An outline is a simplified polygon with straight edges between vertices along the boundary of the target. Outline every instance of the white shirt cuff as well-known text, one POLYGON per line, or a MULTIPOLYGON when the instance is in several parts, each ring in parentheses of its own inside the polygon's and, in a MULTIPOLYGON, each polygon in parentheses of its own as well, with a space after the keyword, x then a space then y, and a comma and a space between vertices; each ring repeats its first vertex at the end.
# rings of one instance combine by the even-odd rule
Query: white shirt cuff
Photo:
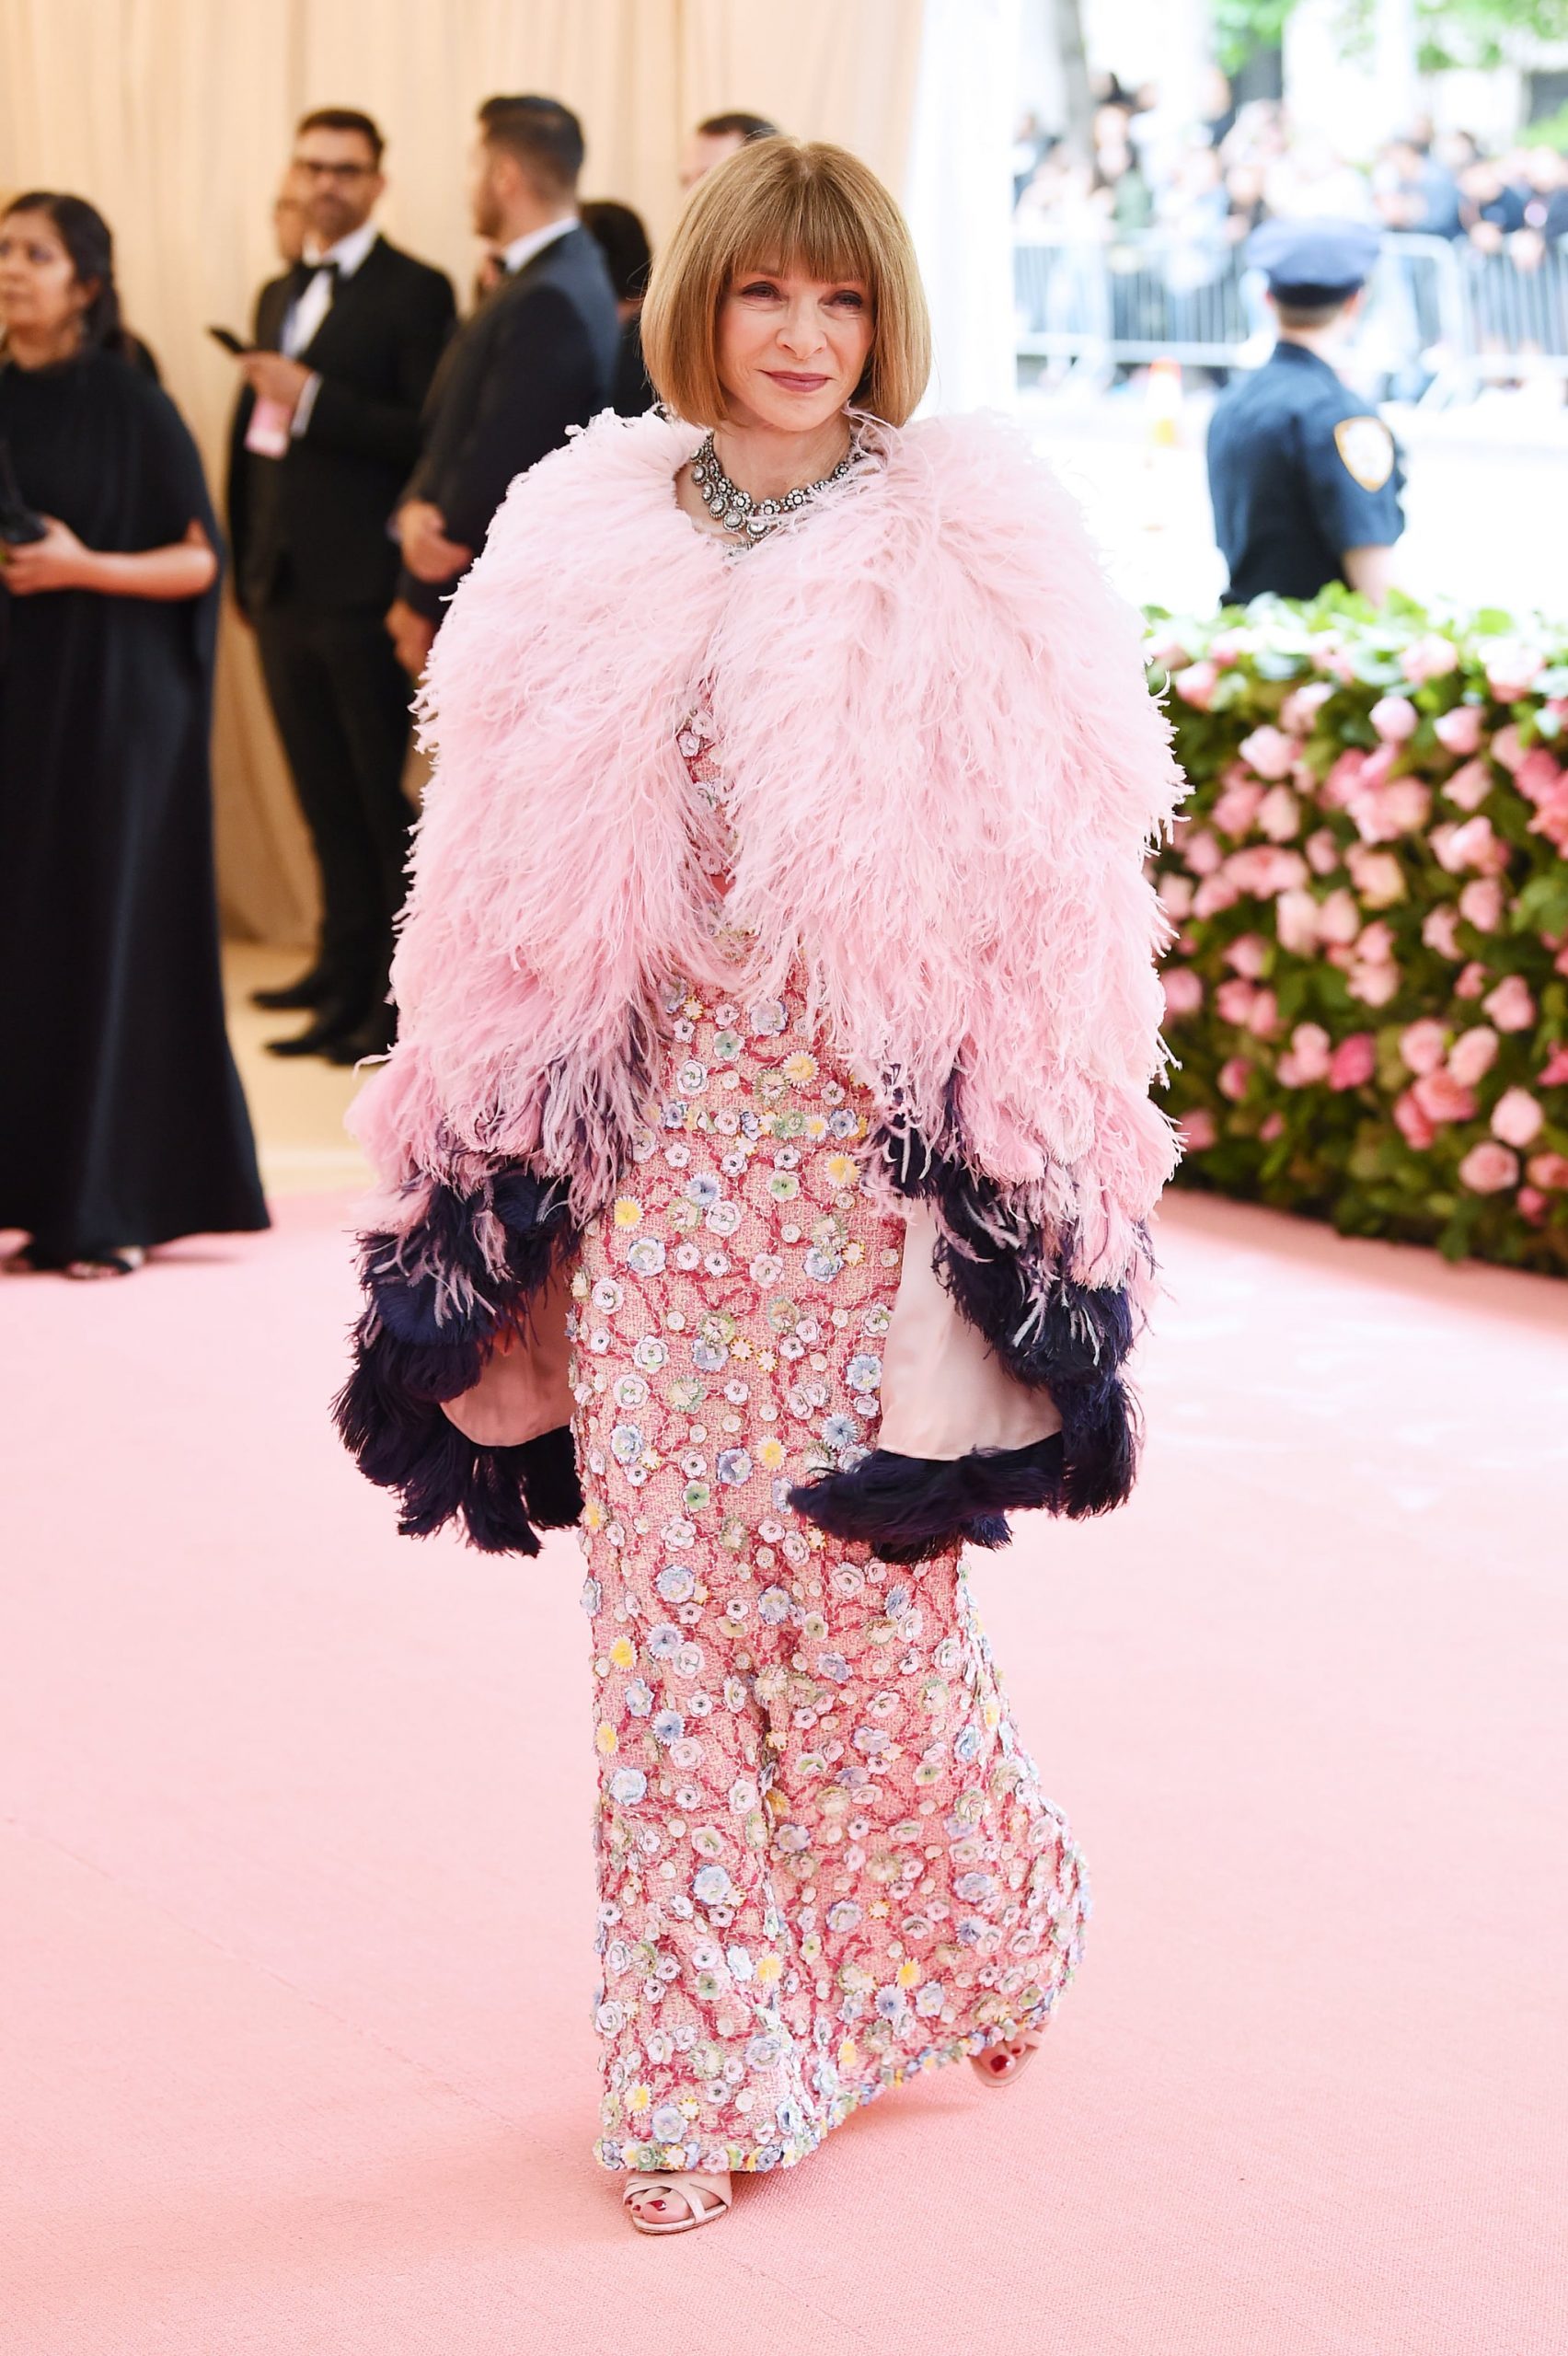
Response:
POLYGON ((322 381, 319 372, 312 372, 308 375, 294 411, 290 430, 292 438, 300 439, 306 434, 322 381))

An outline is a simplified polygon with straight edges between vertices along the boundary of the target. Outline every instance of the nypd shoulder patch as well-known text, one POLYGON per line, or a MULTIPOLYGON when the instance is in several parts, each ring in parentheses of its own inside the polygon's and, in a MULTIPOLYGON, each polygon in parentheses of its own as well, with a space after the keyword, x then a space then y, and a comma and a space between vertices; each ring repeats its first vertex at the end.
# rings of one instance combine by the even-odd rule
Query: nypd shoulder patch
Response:
POLYGON ((1334 443, 1342 462, 1360 487, 1370 493, 1381 490, 1389 479, 1394 464, 1394 445, 1388 428, 1378 418, 1363 415, 1341 421, 1334 428, 1334 443))

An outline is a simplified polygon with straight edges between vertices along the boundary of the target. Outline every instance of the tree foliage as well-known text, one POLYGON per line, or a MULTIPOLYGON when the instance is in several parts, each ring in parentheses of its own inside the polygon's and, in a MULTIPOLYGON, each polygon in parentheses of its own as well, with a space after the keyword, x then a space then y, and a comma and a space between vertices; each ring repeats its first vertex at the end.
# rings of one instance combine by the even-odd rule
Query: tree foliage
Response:
MULTIPOLYGON (((1516 58, 1521 40, 1560 41, 1568 39, 1568 0, 1415 0, 1419 66, 1424 73, 1456 67, 1492 68, 1516 58)), ((1255 49, 1278 46, 1297 0, 1215 0, 1213 21, 1216 57, 1227 72, 1234 72, 1255 49)), ((1342 0, 1341 20, 1347 44, 1357 49, 1368 44, 1373 34, 1376 0, 1342 0)))

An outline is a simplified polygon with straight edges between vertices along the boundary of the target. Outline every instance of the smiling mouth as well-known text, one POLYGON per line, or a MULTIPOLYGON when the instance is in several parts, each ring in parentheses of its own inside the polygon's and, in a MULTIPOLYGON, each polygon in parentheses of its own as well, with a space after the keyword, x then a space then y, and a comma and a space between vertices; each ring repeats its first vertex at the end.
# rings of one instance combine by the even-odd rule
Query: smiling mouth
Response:
POLYGON ((818 389, 831 381, 825 374, 767 371, 771 380, 788 388, 805 390, 818 389))

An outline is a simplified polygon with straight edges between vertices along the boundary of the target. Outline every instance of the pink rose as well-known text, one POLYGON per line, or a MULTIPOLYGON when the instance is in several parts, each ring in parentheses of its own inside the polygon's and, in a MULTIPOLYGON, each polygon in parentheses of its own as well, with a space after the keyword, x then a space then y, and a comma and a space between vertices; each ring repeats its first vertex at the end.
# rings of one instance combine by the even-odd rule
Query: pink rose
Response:
POLYGON ((1427 1120, 1436 1126, 1472 1118, 1477 1108, 1472 1089, 1462 1084, 1449 1069, 1440 1068, 1415 1080, 1408 1092, 1427 1120))
POLYGON ((1484 733, 1484 714, 1479 705, 1462 703, 1437 718, 1434 724, 1435 736, 1446 750, 1458 757, 1470 756, 1479 750, 1484 733))
POLYGON ((1369 1007, 1379 1008, 1388 1004, 1399 992, 1401 978, 1398 967, 1390 963, 1357 964, 1353 965, 1347 977, 1347 988, 1351 996, 1369 1007))
POLYGON ((1392 957, 1394 941, 1393 930, 1385 920, 1378 919, 1363 929, 1355 945, 1358 957, 1368 964, 1387 963, 1392 957))
POLYGON ((1309 736, 1311 733, 1321 707, 1335 692, 1334 683, 1328 681, 1315 681, 1295 689, 1286 699, 1280 711, 1280 725, 1285 732, 1298 738, 1309 736))
POLYGON ((1568 1044, 1552 1046, 1547 1062, 1538 1076, 1538 1086, 1568 1086, 1568 1044))
POLYGON ((1483 1194, 1496 1193, 1512 1187, 1518 1182, 1519 1165, 1516 1155, 1505 1146, 1492 1140, 1484 1140, 1471 1148, 1459 1163, 1458 1174, 1462 1184, 1474 1192, 1483 1194))
POLYGON ((1455 937, 1458 916, 1458 908, 1451 905, 1441 905, 1429 911, 1422 925, 1423 942, 1442 956, 1456 960, 1462 954, 1455 937))
POLYGON ((1540 650, 1519 641, 1499 640, 1490 643, 1482 659, 1489 687, 1498 701, 1508 704, 1521 700, 1529 693, 1545 662, 1540 650))
POLYGON ((1277 784, 1266 793, 1257 809, 1256 822, 1261 831, 1276 844, 1291 841, 1300 830, 1300 806, 1296 795, 1286 785, 1277 784))
POLYGON ((1497 836, 1489 818, 1482 814, 1469 818, 1458 827, 1449 849, 1461 865, 1482 874, 1500 874, 1506 869, 1511 854, 1509 844, 1497 836))
POLYGON ((1362 928, 1362 915, 1355 896, 1347 890, 1342 888, 1331 894, 1320 906, 1318 912, 1318 930, 1320 941, 1349 945, 1356 939, 1362 928))
POLYGON ((1210 813, 1211 823, 1222 833, 1236 837, 1249 832, 1266 789, 1255 780, 1244 780, 1227 785, 1216 799, 1210 813))
POLYGON ((1307 956, 1313 953, 1317 946, 1317 903, 1312 894, 1304 888, 1282 893, 1275 906, 1275 930, 1280 946, 1292 954, 1307 956))
POLYGON ((1253 980, 1261 977, 1267 961, 1268 944, 1262 934, 1251 932, 1240 936, 1231 943, 1225 953, 1225 962, 1238 974, 1253 980))
POLYGON ((1458 1036, 1449 1052, 1447 1064, 1449 1074, 1462 1087, 1472 1090, 1491 1068, 1496 1058, 1500 1044, 1497 1034, 1488 1026, 1481 1025, 1467 1030, 1458 1036))
POLYGON ((1445 797, 1468 813, 1475 811, 1493 789, 1489 765, 1483 759, 1471 759, 1453 773, 1442 789, 1445 797))
POLYGON ((1269 897, 1282 890, 1304 884, 1309 871, 1299 853, 1270 844, 1247 845, 1230 854, 1224 862, 1224 872, 1239 890, 1259 897, 1269 897))
POLYGON ((1532 1185, 1522 1185, 1516 1196, 1516 1209, 1531 1224, 1538 1227, 1544 1224, 1550 1207, 1549 1198, 1532 1185))
POLYGON ((1523 1149, 1532 1144, 1544 1124, 1544 1112, 1537 1099, 1522 1087, 1513 1087, 1505 1091, 1493 1109, 1490 1125, 1493 1135, 1509 1146, 1523 1149))
POLYGON ((1193 658, 1182 641, 1168 626, 1155 629, 1146 642, 1146 657, 1147 661, 1168 670, 1173 671, 1187 666, 1193 658))
POLYGON ((1204 710, 1209 710, 1219 677, 1219 669, 1212 660, 1204 660, 1176 671, 1171 678, 1175 692, 1192 707, 1204 710))
POLYGON ((1214 873, 1205 877, 1196 891, 1193 905, 1193 915, 1202 920, 1225 911, 1234 905, 1240 895, 1239 889, 1230 877, 1223 873, 1214 873))
POLYGON ((1306 1080, 1316 1081, 1328 1078, 1332 1061, 1332 1044, 1330 1034, 1321 1025, 1312 1022, 1297 1024, 1291 1034, 1289 1053, 1306 1080))
POLYGON ((1376 1068, 1376 1044, 1372 1033, 1359 1032, 1345 1038, 1333 1052, 1329 1071, 1329 1085, 1332 1090, 1343 1091, 1364 1085, 1372 1078, 1376 1068))
POLYGON ((1217 1084, 1222 1094, 1231 1101, 1238 1102, 1246 1094, 1251 1068, 1244 1057, 1233 1056, 1223 1064, 1217 1078, 1217 1084))
POLYGON ((1180 847, 1182 857, 1190 872, 1201 877, 1213 874, 1222 863, 1224 853, 1212 834, 1200 829, 1192 832, 1180 847))
POLYGON ((1260 778, 1272 781, 1287 778, 1301 750, 1299 741, 1271 725, 1263 725, 1255 730, 1243 740, 1239 748, 1240 754, 1260 778))
POLYGON ((1276 995, 1272 989, 1265 987, 1257 990, 1246 1019, 1246 1027, 1255 1035, 1265 1039, 1274 1036, 1279 1027, 1276 995))
POLYGON ((1407 1026, 1401 1035, 1400 1051, 1402 1059, 1411 1072, 1420 1075, 1435 1070, 1443 1060, 1446 1047, 1446 1033, 1443 1025, 1433 1018, 1424 1018, 1407 1026))
POLYGON ((1528 1164, 1528 1175, 1535 1186, 1552 1192, 1568 1191, 1568 1157, 1553 1150, 1533 1156, 1528 1164))
POLYGON ((1368 715, 1375 731, 1386 743, 1398 744, 1407 741, 1419 727, 1420 716, 1414 703, 1403 696, 1390 694, 1383 697, 1374 704, 1368 715))
POLYGON ((1554 971, 1561 975, 1568 976, 1568 944, 1554 957, 1554 971))
POLYGON ((1221 981, 1214 991, 1216 1010, 1223 1021, 1239 1027, 1245 1027, 1250 1017, 1257 987, 1246 978, 1236 977, 1221 981))
POLYGON ((1517 726, 1510 723, 1493 733, 1490 748, 1492 758, 1511 774, 1516 772, 1526 759, 1526 750, 1517 726))
POLYGON ((1425 826, 1431 813, 1431 790, 1418 778, 1401 778, 1374 791, 1358 791, 1351 804, 1351 813, 1364 843, 1389 842, 1403 834, 1417 832, 1425 826))
POLYGON ((1458 906, 1459 915, 1479 930, 1488 933, 1495 930, 1503 916, 1504 895, 1501 884, 1493 877, 1475 878, 1466 884, 1459 896, 1458 906))
POLYGON ((1159 879, 1158 890, 1160 902, 1167 916, 1179 923, 1191 912, 1195 887, 1191 877, 1168 870, 1159 879))
POLYGON ((1486 966, 1479 961, 1472 961, 1463 966, 1453 986, 1455 996, 1469 1000, 1479 999, 1485 990, 1489 977, 1486 966))
POLYGON ((1520 792, 1538 806, 1552 802, 1562 785, 1565 773, 1551 751, 1544 746, 1536 746, 1526 755, 1515 773, 1515 781, 1520 792))
POLYGON ((1380 787, 1389 777, 1398 755, 1398 746, 1385 742, 1364 756, 1358 783, 1358 790, 1365 791, 1380 787))
POLYGON ((1348 747, 1335 758, 1322 782, 1320 791, 1320 802, 1325 809, 1344 808, 1361 785, 1366 755, 1348 747))
POLYGON ((1166 971, 1162 976, 1166 1015, 1170 1020, 1178 1020, 1196 1012, 1201 1008, 1204 999, 1204 986, 1200 976, 1189 967, 1176 966, 1166 971))
POLYGON ((1284 1134, 1285 1126, 1283 1115, 1277 1109, 1268 1114, 1260 1126, 1259 1133, 1260 1140, 1265 1143, 1274 1143, 1284 1134))
POLYGON ((1458 653, 1450 641, 1435 633, 1429 633, 1415 641, 1405 650, 1401 659, 1401 668, 1407 680, 1419 687, 1436 677, 1446 676, 1458 667, 1458 653))
POLYGON ((1225 667, 1231 667, 1254 646, 1255 641, 1252 633, 1243 629, 1235 629, 1216 634, 1210 643, 1209 653, 1214 662, 1225 667))
POLYGON ((1416 1150, 1427 1150, 1436 1136, 1436 1127, 1422 1109, 1412 1091, 1408 1090, 1394 1101, 1391 1110, 1393 1118, 1407 1144, 1416 1150))
POLYGON ((1392 905, 1405 896, 1404 877, 1399 862, 1389 851, 1373 849, 1362 844, 1352 844, 1346 851, 1345 862, 1357 890, 1367 905, 1375 908, 1392 905))
POLYGON ((1205 1107, 1196 1107, 1182 1115, 1180 1124, 1181 1141, 1185 1150, 1194 1152, 1205 1150, 1216 1143, 1217 1130, 1212 1114, 1205 1107))
POLYGON ((1535 1001, 1522 976, 1514 974, 1505 976, 1483 1000, 1484 1009, 1500 1032, 1514 1033, 1532 1028, 1537 1011, 1535 1001))
POLYGON ((1338 841, 1331 829, 1320 826, 1309 838, 1305 847, 1307 858, 1312 872, 1321 877, 1332 873, 1341 865, 1341 853, 1338 841))

